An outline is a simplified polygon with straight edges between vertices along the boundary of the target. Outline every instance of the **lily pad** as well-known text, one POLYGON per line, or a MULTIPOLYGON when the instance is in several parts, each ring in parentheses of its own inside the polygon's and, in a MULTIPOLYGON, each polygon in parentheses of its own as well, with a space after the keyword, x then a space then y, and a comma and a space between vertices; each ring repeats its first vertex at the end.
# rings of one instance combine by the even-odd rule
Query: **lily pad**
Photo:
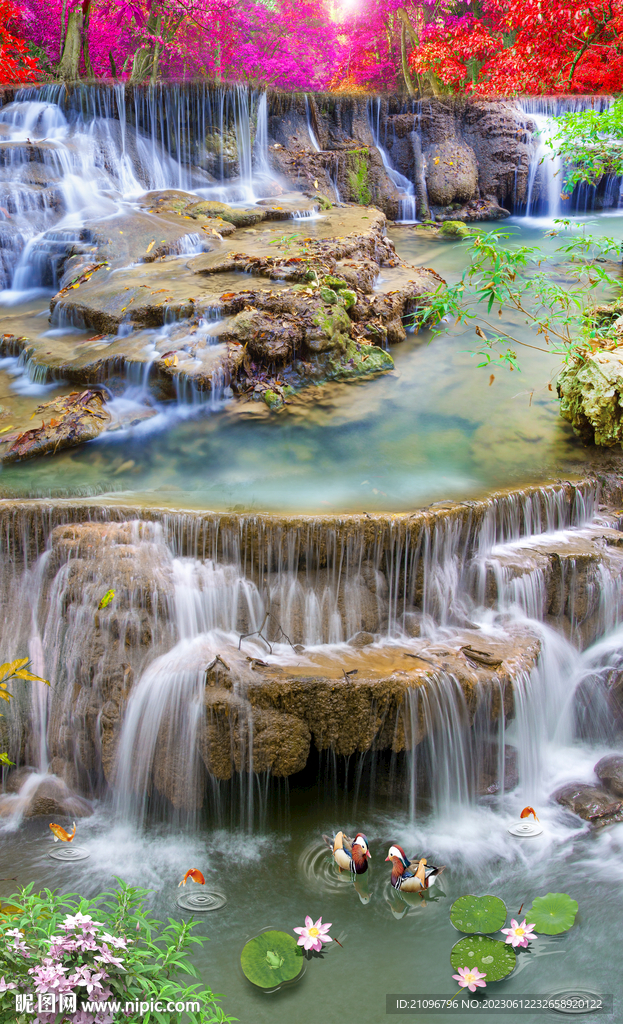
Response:
POLYGON ((450 960, 453 968, 457 971, 459 967, 477 968, 486 975, 486 983, 499 981, 511 974, 516 965, 516 955, 512 947, 504 942, 480 935, 471 935, 460 940, 452 947, 450 960))
POLYGON ((282 931, 270 930, 260 934, 245 944, 241 954, 241 964, 243 972, 249 981, 263 989, 275 989, 286 983, 294 981, 302 972, 305 964, 302 947, 298 946, 296 937, 282 931))
POLYGON ((559 934, 568 930, 573 926, 578 909, 578 903, 567 894, 557 893, 549 893, 544 896, 535 898, 532 907, 526 914, 526 920, 534 925, 534 929, 539 933, 551 935, 559 934))
POLYGON ((471 895, 465 895, 455 900, 450 909, 450 920, 453 926, 459 931, 467 933, 491 933, 499 931, 506 922, 507 914, 507 907, 499 897, 490 895, 479 896, 471 895))

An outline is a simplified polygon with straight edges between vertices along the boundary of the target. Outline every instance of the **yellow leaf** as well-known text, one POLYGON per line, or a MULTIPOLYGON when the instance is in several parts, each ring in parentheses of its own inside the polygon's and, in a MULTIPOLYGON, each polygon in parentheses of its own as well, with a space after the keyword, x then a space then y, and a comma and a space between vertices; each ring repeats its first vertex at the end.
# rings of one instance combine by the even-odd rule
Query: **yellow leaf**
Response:
POLYGON ((12 697, 12 694, 7 691, 6 689, 0 688, 0 698, 4 699, 5 701, 10 702, 10 698, 12 697))
POLYGON ((434 161, 435 165, 438 165, 440 161, 440 159, 441 158, 437 157, 433 159, 435 160, 434 161))
POLYGON ((100 601, 98 607, 99 610, 106 608, 112 601, 115 595, 115 591, 111 589, 106 592, 106 593, 100 601))
POLYGON ((152 240, 149 244, 146 250, 146 253, 149 253, 152 249, 155 243, 155 240, 152 240))
POLYGON ((28 662, 30 658, 26 658, 18 659, 14 661, 0 665, 0 680, 3 680, 11 676, 19 669, 23 668, 28 662))
POLYGON ((46 685, 50 685, 49 681, 46 680, 36 675, 31 673, 27 669, 23 669, 15 672, 15 678, 25 679, 31 681, 37 681, 45 683, 46 685))

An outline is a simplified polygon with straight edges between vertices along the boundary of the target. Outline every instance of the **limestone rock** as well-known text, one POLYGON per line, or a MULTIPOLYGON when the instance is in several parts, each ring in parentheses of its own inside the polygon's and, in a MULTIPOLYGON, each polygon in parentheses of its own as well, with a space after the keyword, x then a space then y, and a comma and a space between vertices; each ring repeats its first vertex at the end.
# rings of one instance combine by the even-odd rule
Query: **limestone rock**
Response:
POLYGON ((583 361, 575 363, 564 369, 558 380, 557 386, 560 399, 560 412, 562 417, 571 422, 575 433, 586 442, 609 447, 623 442, 623 349, 619 348, 610 352, 598 351, 583 361))
POLYGON ((449 140, 435 144, 425 151, 426 169, 426 178, 429 200, 433 205, 446 206, 454 202, 463 203, 473 199, 477 195, 478 179, 478 170, 475 153, 471 147, 458 140, 449 140))

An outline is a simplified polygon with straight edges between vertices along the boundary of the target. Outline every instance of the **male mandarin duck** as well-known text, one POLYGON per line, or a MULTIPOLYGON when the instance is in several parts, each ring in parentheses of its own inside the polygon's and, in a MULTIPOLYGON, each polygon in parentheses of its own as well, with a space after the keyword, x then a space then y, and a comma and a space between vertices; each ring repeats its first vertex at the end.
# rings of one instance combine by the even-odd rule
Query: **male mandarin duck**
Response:
POLYGON ((333 855, 334 859, 340 871, 347 870, 359 875, 367 871, 368 867, 368 861, 371 857, 366 836, 362 833, 357 833, 354 840, 345 835, 342 831, 338 831, 332 838, 323 834, 323 838, 333 855))
POLYGON ((446 866, 438 867, 428 865, 425 857, 418 860, 409 861, 403 849, 396 845, 391 845, 386 861, 392 861, 391 885, 397 890, 405 892, 422 892, 434 885, 446 866))

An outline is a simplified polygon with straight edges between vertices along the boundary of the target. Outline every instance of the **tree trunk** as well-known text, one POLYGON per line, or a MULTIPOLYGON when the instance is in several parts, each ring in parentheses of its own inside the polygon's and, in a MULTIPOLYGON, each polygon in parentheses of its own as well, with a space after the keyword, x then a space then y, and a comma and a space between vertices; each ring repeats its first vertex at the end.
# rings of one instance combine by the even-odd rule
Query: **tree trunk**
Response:
POLYGON ((67 19, 67 23, 58 70, 59 77, 64 80, 74 80, 79 79, 82 47, 83 14, 81 6, 77 6, 70 11, 67 19))
MULTIPOLYGON (((147 43, 137 51, 134 58, 130 80, 131 84, 139 84, 149 77, 154 81, 154 75, 157 75, 157 67, 159 56, 159 47, 155 47, 153 43, 147 43)), ((149 35, 154 36, 159 34, 160 21, 160 17, 153 12, 147 21, 146 30, 149 35)))
POLYGON ((81 4, 76 5, 68 14, 58 69, 58 76, 64 80, 76 81, 80 76, 82 58, 84 57, 86 75, 90 78, 94 77, 90 59, 88 34, 91 10, 91 0, 84 0, 81 4))
POLYGON ((403 77, 409 96, 414 96, 416 95, 408 63, 406 49, 406 27, 403 21, 401 24, 401 61, 403 77))

